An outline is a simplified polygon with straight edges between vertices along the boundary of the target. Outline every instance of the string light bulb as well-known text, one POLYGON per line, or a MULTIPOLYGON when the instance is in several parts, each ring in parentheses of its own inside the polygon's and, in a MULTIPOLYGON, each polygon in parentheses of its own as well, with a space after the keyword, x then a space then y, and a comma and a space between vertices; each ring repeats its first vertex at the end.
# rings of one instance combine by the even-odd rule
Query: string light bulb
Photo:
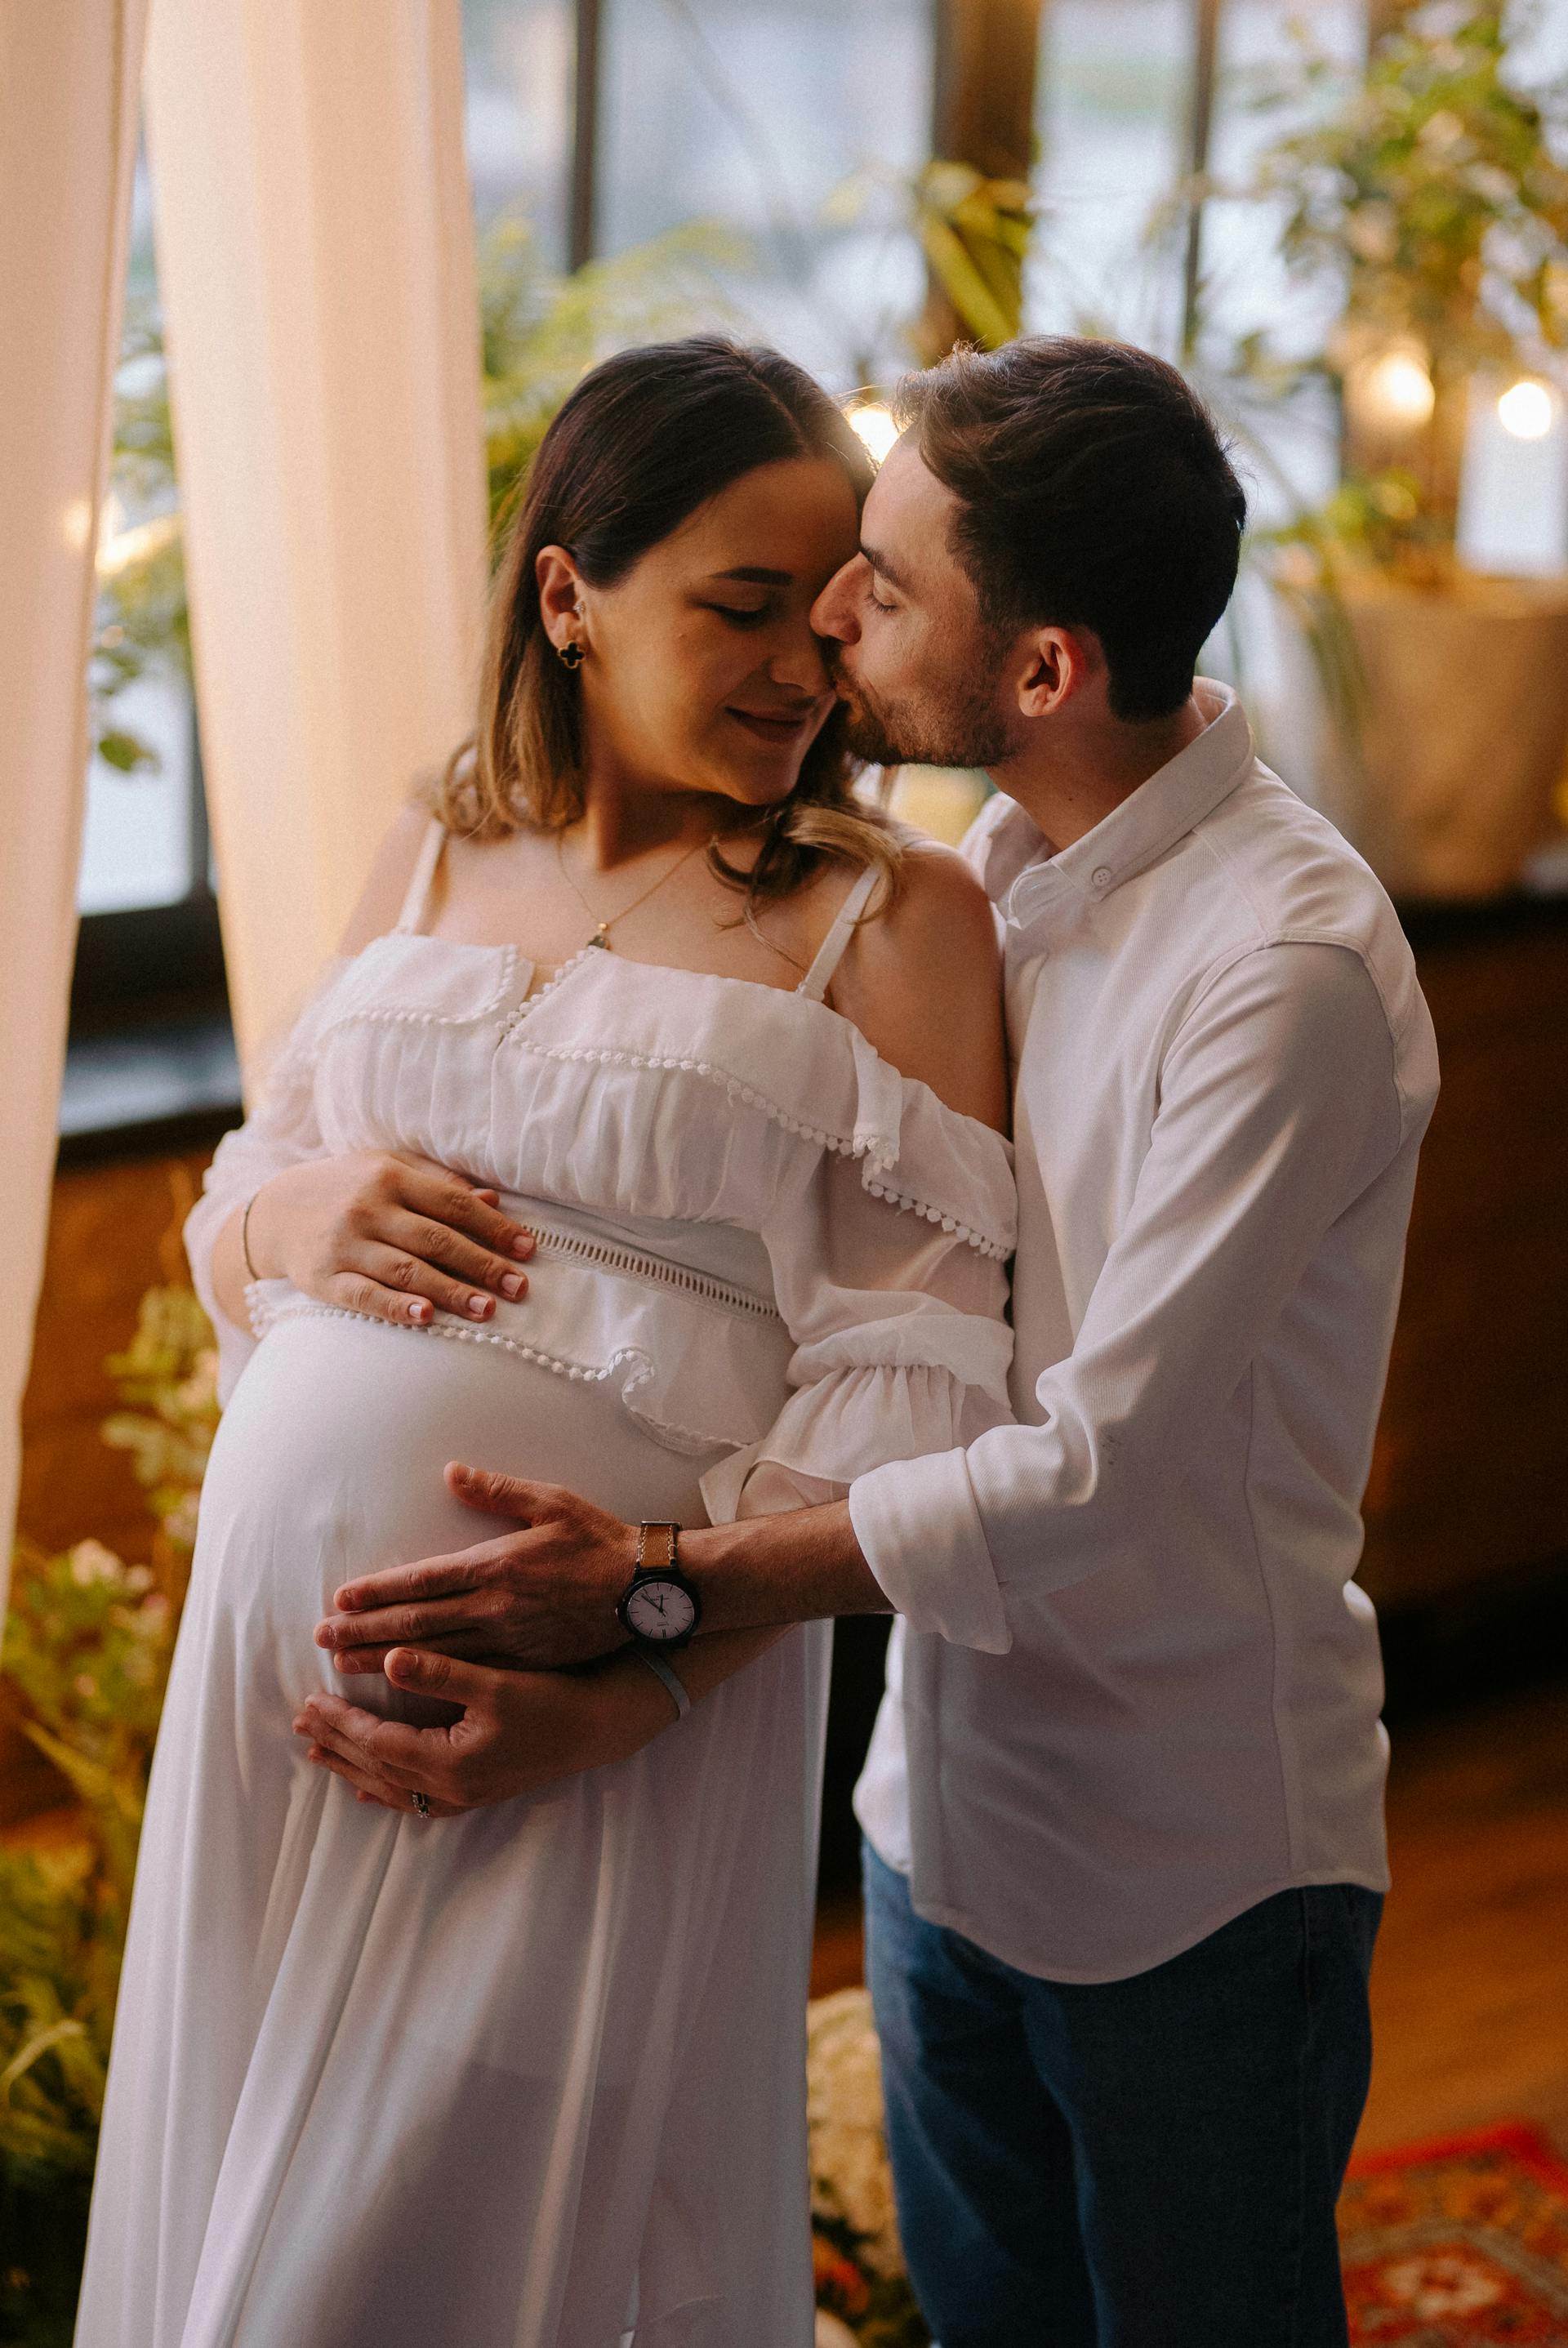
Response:
POLYGON ((1434 414, 1436 393, 1426 360, 1411 347, 1391 348, 1357 369, 1352 386, 1357 407, 1367 425, 1382 431, 1413 431, 1426 425, 1434 414))
POLYGON ((1525 377, 1517 381, 1500 395, 1497 403, 1497 417, 1505 431, 1519 440, 1535 440, 1546 438, 1556 419, 1558 402, 1552 386, 1538 379, 1525 377))

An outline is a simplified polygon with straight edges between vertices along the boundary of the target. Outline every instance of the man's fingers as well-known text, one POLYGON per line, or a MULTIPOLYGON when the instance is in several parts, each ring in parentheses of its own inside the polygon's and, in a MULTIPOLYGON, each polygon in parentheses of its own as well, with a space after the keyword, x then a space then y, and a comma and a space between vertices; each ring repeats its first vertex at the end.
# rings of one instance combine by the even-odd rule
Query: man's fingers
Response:
POLYGON ((432 1599, 446 1598, 480 1588, 494 1578, 494 1570, 509 1553, 506 1544, 499 1540, 459 1552, 422 1560, 361 1577, 338 1588, 333 1594, 333 1607, 341 1612, 362 1612, 432 1599))
POLYGON ((497 1599, 489 1590, 458 1593, 434 1601, 357 1610, 337 1613, 317 1625, 315 1643, 328 1649, 376 1645, 387 1649, 402 1644, 445 1643, 456 1631, 495 1623, 497 1599))
MULTIPOLYGON (((418 1643, 421 1650, 442 1653, 480 1662, 497 1661, 497 1667, 504 1667, 508 1660, 499 1654, 495 1627, 491 1625, 423 1636, 418 1643)), ((356 1643, 340 1647, 333 1653, 334 1671, 346 1675, 382 1674, 387 1657, 398 1645, 407 1643, 404 1639, 364 1645, 356 1643)), ((346 1618, 351 1634, 357 1618, 346 1618)))
POLYGON ((448 1462, 444 1474, 449 1490, 468 1506, 483 1512, 500 1515, 524 1525, 531 1525, 539 1515, 548 1510, 556 1488, 456 1461, 448 1462))

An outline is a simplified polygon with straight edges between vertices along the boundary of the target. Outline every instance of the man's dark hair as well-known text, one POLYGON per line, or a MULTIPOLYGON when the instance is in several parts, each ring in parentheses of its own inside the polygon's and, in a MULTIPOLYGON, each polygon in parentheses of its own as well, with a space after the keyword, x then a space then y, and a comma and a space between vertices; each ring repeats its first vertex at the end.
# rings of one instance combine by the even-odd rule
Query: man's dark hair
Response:
POLYGON ((1021 339, 994 353, 961 351, 900 386, 895 413, 913 432, 925 466, 959 499, 954 551, 975 586, 986 627, 1006 640, 1028 625, 1083 626, 1098 636, 1108 663, 1109 707, 1122 720, 1155 719, 1176 710, 1190 693, 1200 650, 1225 608, 1235 582, 1247 500, 1208 408, 1175 368, 1130 345, 1063 337, 1021 339))

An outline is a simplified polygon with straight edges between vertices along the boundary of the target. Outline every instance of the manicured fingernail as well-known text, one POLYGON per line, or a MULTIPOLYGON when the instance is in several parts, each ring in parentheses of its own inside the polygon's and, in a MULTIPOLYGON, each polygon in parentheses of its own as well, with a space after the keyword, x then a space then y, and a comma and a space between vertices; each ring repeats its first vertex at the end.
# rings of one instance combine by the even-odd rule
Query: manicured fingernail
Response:
POLYGON ((428 1321, 431 1316, 432 1308, 427 1301, 422 1299, 410 1300, 407 1309, 409 1320, 421 1323, 428 1321))
POLYGON ((526 1286, 526 1280, 523 1274, 509 1273, 502 1276, 499 1284, 503 1293, 510 1298, 515 1299, 521 1295, 526 1286))
POLYGON ((491 1301, 489 1297, 476 1293, 471 1293, 467 1302, 467 1310, 470 1316, 477 1319, 486 1317, 490 1310, 491 1301))
POLYGON ((536 1242, 533 1235, 526 1231, 519 1234, 513 1242, 513 1253, 520 1257, 527 1257, 533 1252, 536 1242))

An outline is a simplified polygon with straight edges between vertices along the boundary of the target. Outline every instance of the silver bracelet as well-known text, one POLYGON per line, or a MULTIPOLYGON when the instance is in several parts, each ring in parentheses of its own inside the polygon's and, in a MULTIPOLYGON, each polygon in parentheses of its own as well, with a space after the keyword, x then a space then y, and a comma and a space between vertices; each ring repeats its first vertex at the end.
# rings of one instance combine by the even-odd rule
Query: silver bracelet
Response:
POLYGON ((241 1237, 242 1257, 247 1275, 252 1282, 258 1282, 261 1276, 253 1263, 248 1243, 248 1224, 252 1210, 259 1194, 259 1189, 251 1194, 245 1204, 242 1216, 241 1237))
POLYGON ((663 1684, 676 1703, 678 1718, 685 1719, 691 1707, 690 1697, 677 1673, 665 1659, 647 1649, 640 1646, 635 1651, 639 1659, 663 1684))

